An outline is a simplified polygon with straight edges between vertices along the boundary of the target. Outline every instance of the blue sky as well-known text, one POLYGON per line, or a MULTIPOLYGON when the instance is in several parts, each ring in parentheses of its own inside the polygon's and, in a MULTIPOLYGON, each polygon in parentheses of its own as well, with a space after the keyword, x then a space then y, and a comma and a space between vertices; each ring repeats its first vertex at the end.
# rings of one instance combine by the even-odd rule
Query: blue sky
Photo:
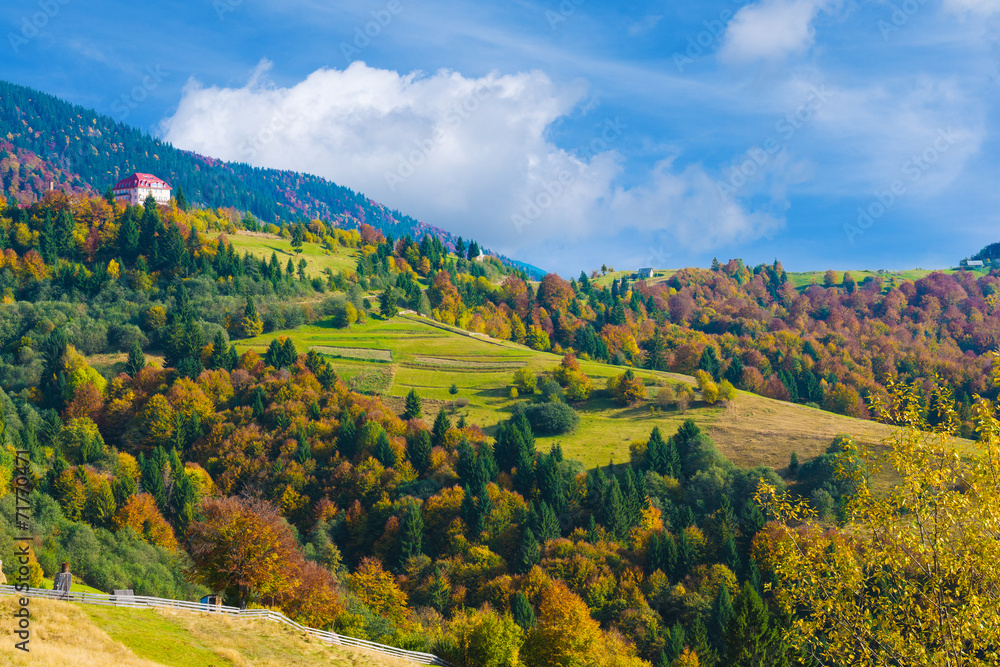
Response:
POLYGON ((997 177, 1000 0, 917 0, 895 1, 783 0, 612 3, 583 0, 321 2, 317 0, 168 0, 147 5, 99 0, 12 0, 0 8, 2 77, 48 92, 152 131, 182 147, 226 159, 316 173, 519 259, 568 275, 606 263, 620 267, 708 265, 713 256, 756 263, 780 258, 788 269, 946 267, 1000 237, 997 177))

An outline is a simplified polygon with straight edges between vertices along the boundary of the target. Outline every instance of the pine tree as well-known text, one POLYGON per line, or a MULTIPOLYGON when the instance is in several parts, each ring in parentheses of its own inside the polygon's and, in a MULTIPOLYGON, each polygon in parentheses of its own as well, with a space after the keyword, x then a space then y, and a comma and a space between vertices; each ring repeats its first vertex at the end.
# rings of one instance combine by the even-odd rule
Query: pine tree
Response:
POLYGON ((450 420, 442 408, 438 413, 432 428, 432 442, 434 446, 439 447, 445 445, 445 437, 447 432, 452 426, 450 420))
POLYGON ((522 592, 517 592, 514 596, 511 603, 511 614, 515 622, 526 633, 535 626, 535 613, 526 595, 522 592))
POLYGON ((735 615, 727 586, 723 582, 720 586, 712 605, 708 627, 708 631, 713 641, 713 647, 721 656, 727 653, 727 641, 726 634, 735 615))
POLYGON ((431 464, 432 445, 430 435, 426 430, 422 430, 409 438, 407 442, 407 457, 414 468, 420 474, 424 474, 429 468, 431 464))
POLYGON ((782 641, 778 628, 771 626, 769 613, 759 594, 749 582, 745 582, 734 606, 734 615, 727 627, 726 646, 726 660, 733 665, 755 665, 762 664, 784 667, 789 664, 789 651, 782 641))
POLYGON ((422 413, 422 402, 415 389, 411 389, 405 399, 405 408, 403 416, 404 419, 417 419, 421 417, 422 413))
POLYGON ((415 501, 410 501, 407 505, 401 525, 399 549, 399 564, 401 570, 410 558, 421 554, 423 550, 423 536, 424 524, 419 507, 415 501))
POLYGON ((390 319, 394 317, 398 314, 397 298, 394 290, 391 286, 387 286, 380 296, 379 304, 379 311, 381 316, 385 319, 390 319))
POLYGON ((175 199, 178 208, 182 211, 188 211, 189 207, 188 203, 184 194, 182 186, 178 185, 177 193, 175 199))
POLYGON ((125 371, 130 376, 134 378, 146 367, 146 359, 139 341, 134 341, 130 350, 126 363, 125 371))
POLYGON ((352 460, 356 453, 356 444, 357 430, 353 419, 346 410, 341 414, 340 423, 340 428, 337 438, 337 449, 341 456, 348 460, 352 460))
POLYGON ((644 469, 652 471, 660 475, 669 475, 673 476, 667 453, 667 445, 663 438, 658 425, 651 432, 650 437, 647 443, 647 448, 644 463, 644 469))
POLYGON ((561 535, 559 520, 551 506, 546 502, 542 501, 540 504, 537 514, 538 537, 543 543, 554 539, 558 539, 561 535))
POLYGON ((619 483, 616 477, 612 475, 610 482, 607 488, 604 509, 605 516, 603 524, 617 539, 622 539, 628 534, 629 526, 627 511, 619 483))
POLYGON ((118 235, 118 243, 119 253, 124 260, 130 263, 134 262, 139 252, 140 244, 140 231, 138 223, 130 208, 123 216, 118 235))
POLYGON ((675 623, 672 627, 668 638, 665 650, 668 659, 671 663, 680 656, 686 644, 685 632, 679 623, 675 623))
POLYGON ((694 619, 689 628, 687 633, 688 637, 688 644, 698 657, 700 667, 714 667, 718 661, 718 657, 716 651, 712 647, 708 637, 708 633, 700 615, 694 617, 694 619))
POLYGON ((539 544, 530 528, 525 527, 523 533, 515 564, 516 571, 520 573, 527 573, 535 565, 540 562, 541 556, 539 544))
POLYGON ((397 462, 397 457, 396 453, 392 447, 388 436, 383 429, 379 434, 373 454, 375 458, 387 468, 394 468, 397 462))

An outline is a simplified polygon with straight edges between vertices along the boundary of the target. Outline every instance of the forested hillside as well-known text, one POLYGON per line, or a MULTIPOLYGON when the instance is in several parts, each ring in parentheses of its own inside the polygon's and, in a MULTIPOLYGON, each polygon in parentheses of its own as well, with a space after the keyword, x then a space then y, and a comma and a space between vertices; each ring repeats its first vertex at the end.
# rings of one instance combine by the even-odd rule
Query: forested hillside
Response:
POLYGON ((101 193, 132 172, 153 173, 170 183, 190 204, 212 208, 233 208, 251 213, 265 224, 317 219, 344 229, 358 228, 366 223, 388 234, 420 237, 429 232, 450 246, 455 240, 449 232, 383 206, 361 194, 316 176, 295 172, 255 168, 243 163, 229 163, 174 148, 144 132, 109 117, 31 89, 0 80, 0 169, 5 194, 26 206, 37 202, 52 182, 59 188, 68 187, 67 192, 89 189, 101 193))

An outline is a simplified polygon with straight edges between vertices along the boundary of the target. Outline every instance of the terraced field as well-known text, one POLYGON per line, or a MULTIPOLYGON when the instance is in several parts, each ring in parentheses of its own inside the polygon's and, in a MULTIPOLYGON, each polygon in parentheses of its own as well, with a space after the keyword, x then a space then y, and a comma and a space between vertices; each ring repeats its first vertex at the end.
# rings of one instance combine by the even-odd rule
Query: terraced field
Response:
MULTIPOLYGON (((457 385, 458 414, 492 434, 497 423, 508 417, 513 406, 526 398, 510 399, 510 389, 513 372, 525 366, 540 374, 552 371, 559 363, 559 355, 534 351, 519 345, 469 333, 414 314, 402 314, 390 320, 371 318, 364 324, 338 330, 328 321, 236 342, 239 352, 252 348, 262 353, 272 340, 282 335, 289 335, 300 351, 351 351, 353 357, 342 354, 332 362, 338 373, 354 390, 382 395, 399 413, 403 410, 403 397, 413 388, 424 400, 424 420, 431 422, 439 409, 452 409, 451 385, 457 385)), ((609 399, 602 390, 608 377, 622 373, 623 368, 583 360, 580 367, 591 379, 595 390, 589 401, 575 406, 582 420, 573 434, 538 438, 538 446, 543 449, 558 441, 567 455, 590 466, 627 461, 631 442, 646 439, 655 425, 668 435, 674 431, 689 417, 709 432, 729 458, 743 466, 766 465, 783 469, 794 450, 802 461, 822 453, 837 433, 849 433, 874 443, 888 432, 880 425, 740 392, 729 406, 711 406, 698 402, 684 414, 674 410, 652 411, 647 401, 625 408, 609 399)), ((635 373, 644 380, 651 398, 662 384, 694 384, 693 377, 638 369, 635 373)))

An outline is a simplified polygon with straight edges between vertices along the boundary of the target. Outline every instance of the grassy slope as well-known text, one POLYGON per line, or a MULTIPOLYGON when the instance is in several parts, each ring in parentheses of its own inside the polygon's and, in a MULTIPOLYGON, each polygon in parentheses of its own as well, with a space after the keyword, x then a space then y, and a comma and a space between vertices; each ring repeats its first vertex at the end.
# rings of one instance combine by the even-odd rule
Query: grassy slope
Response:
MULTIPOLYGON (((380 375, 382 380, 379 390, 402 413, 402 398, 413 387, 424 400, 424 419, 430 422, 442 406, 450 406, 449 388, 454 382, 459 388, 458 399, 467 399, 469 404, 458 409, 472 423, 482 424, 489 435, 498 421, 506 418, 515 401, 508 398, 513 369, 523 364, 538 373, 552 370, 559 362, 559 355, 534 351, 516 344, 473 335, 415 315, 405 314, 388 321, 374 319, 341 331, 324 322, 287 332, 278 332, 236 343, 241 352, 251 347, 262 353, 273 338, 289 334, 301 352, 313 346, 380 349, 392 353, 392 363, 337 358, 332 362, 343 379, 380 375)), ((596 393, 579 410, 581 424, 572 434, 538 439, 540 448, 547 449, 550 443, 560 442, 566 455, 589 466, 628 461, 630 442, 645 439, 656 424, 667 434, 673 433, 684 419, 691 418, 708 430, 727 456, 742 466, 767 465, 777 468, 786 466, 791 452, 796 451, 802 461, 822 453, 837 433, 849 433, 876 441, 888 432, 880 425, 740 392, 736 400, 728 407, 697 405, 683 415, 675 411, 651 413, 647 404, 624 408, 602 396, 605 379, 625 369, 593 362, 580 363, 593 382, 596 393)), ((649 395, 655 395, 657 382, 693 383, 692 377, 642 370, 636 373, 646 381, 649 395)), ((374 388, 370 382, 360 388, 374 388)))
POLYGON ((44 600, 31 600, 31 632, 30 655, 13 649, 13 625, 14 597, 0 598, 0 633, 5 639, 0 646, 0 664, 39 667, 72 665, 91 666, 152 667, 156 665, 175 667, 219 667, 232 665, 370 667, 377 665, 408 666, 411 662, 335 647, 313 640, 273 622, 239 620, 192 612, 123 609, 44 600))
POLYGON ((270 235, 253 235, 239 233, 234 235, 227 235, 228 239, 239 254, 246 252, 269 261, 272 253, 276 253, 283 269, 291 257, 297 268, 300 257, 307 261, 307 274, 312 277, 319 276, 327 267, 335 273, 343 269, 355 269, 357 262, 357 249, 337 248, 331 253, 318 244, 304 242, 301 254, 292 250, 291 241, 270 235))

